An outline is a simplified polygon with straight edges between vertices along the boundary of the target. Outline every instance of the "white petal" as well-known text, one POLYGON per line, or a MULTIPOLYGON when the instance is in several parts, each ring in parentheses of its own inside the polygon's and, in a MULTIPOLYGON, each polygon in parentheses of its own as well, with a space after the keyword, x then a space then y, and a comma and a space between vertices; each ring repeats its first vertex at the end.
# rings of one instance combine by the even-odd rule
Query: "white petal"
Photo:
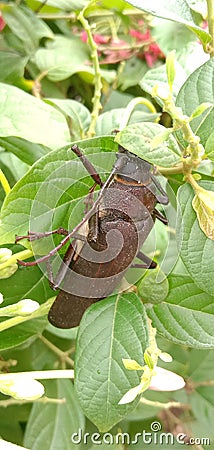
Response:
POLYGON ((156 367, 155 372, 156 370, 156 375, 153 376, 151 381, 150 388, 150 389, 162 391, 173 391, 178 390, 184 387, 185 386, 185 382, 183 378, 175 373, 159 367, 156 367))
POLYGON ((129 403, 133 401, 141 391, 142 389, 142 385, 140 384, 135 387, 130 389, 122 398, 119 402, 120 405, 129 403))

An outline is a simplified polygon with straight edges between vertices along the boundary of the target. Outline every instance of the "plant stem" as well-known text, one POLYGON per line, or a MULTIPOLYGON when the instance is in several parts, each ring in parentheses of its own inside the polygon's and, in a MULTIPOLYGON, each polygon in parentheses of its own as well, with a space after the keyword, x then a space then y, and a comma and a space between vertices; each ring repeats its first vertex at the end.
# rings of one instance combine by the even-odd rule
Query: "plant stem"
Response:
POLYGON ((39 380, 46 379, 73 379, 74 377, 74 370, 71 369, 67 370, 69 369, 65 370, 55 370, 35 371, 24 372, 8 373, 0 374, 0 382, 6 380, 15 380, 16 378, 20 379, 20 377, 24 377, 26 378, 39 380))
POLYGON ((38 309, 28 316, 20 316, 14 317, 10 319, 4 321, 0 323, 0 332, 8 329, 12 327, 25 322, 29 320, 43 316, 47 314, 52 304, 55 299, 55 297, 52 298, 48 300, 38 308, 38 309))
POLYGON ((191 173, 187 173, 185 177, 186 181, 190 184, 191 184, 191 185, 195 191, 196 192, 203 191, 203 188, 200 187, 191 173))
POLYGON ((1 400, 0 403, 0 407, 7 407, 15 405, 21 405, 31 403, 35 403, 52 404, 63 404, 67 401, 63 398, 58 399, 56 398, 50 398, 45 396, 34 400, 17 400, 13 398, 10 398, 6 400, 1 400))
POLYGON ((0 168, 0 183, 1 183, 6 195, 9 194, 9 193, 11 189, 8 181, 6 177, 0 168))
POLYGON ((204 381, 192 383, 193 388, 196 389, 197 387, 204 386, 214 386, 214 380, 206 380, 208 381, 204 381))
POLYGON ((46 77, 48 74, 48 70, 45 70, 36 77, 33 84, 32 91, 33 95, 37 98, 41 99, 41 83, 42 79, 46 77))
POLYGON ((94 82, 95 87, 94 90, 94 96, 92 100, 93 105, 93 109, 91 113, 91 121, 90 126, 87 132, 87 137, 91 137, 95 135, 95 128, 98 116, 99 116, 99 111, 103 108, 100 101, 102 92, 102 87, 101 74, 98 55, 98 49, 97 45, 94 41, 90 26, 88 20, 84 17, 84 13, 86 9, 86 6, 80 13, 77 18, 81 23, 87 34, 88 38, 88 42, 91 52, 91 57, 95 73, 94 82))
POLYGON ((49 13, 39 13, 38 16, 40 19, 45 20, 71 20, 75 21, 76 19, 76 14, 73 12, 65 14, 55 13, 56 14, 52 13, 48 14, 49 13))
POLYGON ((212 57, 214 56, 214 4, 213 0, 207 0, 208 19, 208 23, 209 33, 210 34, 212 38, 211 43, 208 44, 208 50, 211 58, 212 57))
POLYGON ((131 115, 135 107, 140 104, 144 105, 149 109, 151 113, 157 113, 157 112, 154 106, 148 99, 141 97, 136 97, 131 100, 127 106, 122 119, 120 123, 120 128, 119 126, 120 131, 127 125, 131 115))
POLYGON ((39 336, 39 337, 42 342, 51 350, 63 361, 61 362, 65 362, 68 364, 72 367, 74 366, 74 362, 73 361, 65 352, 61 350, 51 342, 42 335, 39 336))
POLYGON ((179 174, 183 172, 183 164, 181 163, 179 163, 175 166, 170 168, 166 168, 159 166, 155 166, 157 167, 157 171, 161 173, 163 175, 167 177, 168 176, 172 174, 179 174))
POLYGON ((156 401, 151 401, 143 397, 140 399, 140 403, 142 403, 146 405, 151 406, 155 408, 168 409, 173 408, 190 409, 190 405, 186 404, 183 404, 180 402, 173 401, 165 403, 160 402, 156 401))

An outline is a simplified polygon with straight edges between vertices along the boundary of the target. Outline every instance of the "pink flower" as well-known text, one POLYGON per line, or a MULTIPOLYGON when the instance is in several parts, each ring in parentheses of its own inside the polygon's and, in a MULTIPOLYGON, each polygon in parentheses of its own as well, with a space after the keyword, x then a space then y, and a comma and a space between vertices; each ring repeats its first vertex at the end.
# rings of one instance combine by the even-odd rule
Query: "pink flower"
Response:
MULTIPOLYGON (((110 38, 108 37, 110 36, 103 36, 99 34, 95 34, 94 33, 93 38, 96 44, 104 44, 108 43, 110 38)), ((88 36, 87 38, 87 33, 84 29, 84 31, 82 31, 80 36, 82 41, 85 42, 87 42, 88 36)))
POLYGON ((81 32, 80 37, 83 42, 87 42, 87 33, 85 30, 81 32))
POLYGON ((6 25, 6 24, 0 12, 0 32, 3 30, 6 25))
POLYGON ((150 31, 148 29, 144 34, 137 30, 131 29, 129 32, 129 33, 131 36, 136 38, 136 40, 140 42, 141 41, 147 41, 151 39, 150 31))
POLYGON ((148 66, 149 67, 151 68, 157 60, 157 59, 165 57, 164 56, 164 55, 157 44, 155 43, 151 43, 149 46, 148 50, 144 52, 144 57, 148 66))

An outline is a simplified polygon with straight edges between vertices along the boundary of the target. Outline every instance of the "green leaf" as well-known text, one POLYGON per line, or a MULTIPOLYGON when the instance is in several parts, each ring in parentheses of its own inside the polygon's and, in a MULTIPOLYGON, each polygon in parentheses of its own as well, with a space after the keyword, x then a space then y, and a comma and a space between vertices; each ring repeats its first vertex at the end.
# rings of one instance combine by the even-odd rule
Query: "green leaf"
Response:
POLYGON ((213 355, 214 355, 213 351, 211 350, 206 351, 194 349, 188 354, 189 369, 188 373, 191 378, 192 382, 199 383, 204 381, 208 381, 213 379, 214 361, 213 355))
POLYGON ((44 303, 48 299, 55 295, 54 291, 50 288, 49 283, 47 279, 37 266, 32 267, 22 267, 11 277, 7 279, 0 280, 0 291, 3 295, 4 301, 1 307, 13 304, 17 302, 22 299, 29 298, 36 301, 40 303, 44 303))
POLYGON ((155 269, 150 271, 147 271, 145 276, 141 281, 138 286, 138 292, 144 303, 149 303, 156 304, 161 302, 164 300, 168 293, 169 288, 168 285, 168 281, 163 272, 158 268, 155 269))
POLYGON ((214 321, 213 317, 208 314, 200 314, 202 313, 163 304, 153 307, 153 309, 148 311, 148 315, 152 321, 153 326, 158 330, 158 333, 167 339, 181 345, 186 345, 190 347, 207 349, 208 348, 214 348, 214 338, 213 333, 214 321))
POLYGON ((38 318, 34 319, 24 322, 23 324, 17 325, 1 332, 0 351, 6 350, 11 348, 16 347, 24 343, 30 339, 34 336, 42 333, 47 325, 47 318, 38 318))
POLYGON ((196 108, 191 115, 190 120, 191 120, 199 116, 205 111, 209 108, 213 106, 210 102, 205 102, 201 104, 197 107, 196 108))
POLYGON ((72 435, 80 430, 83 432, 84 428, 84 418, 77 401, 71 380, 45 381, 45 392, 47 396, 61 399, 65 399, 65 403, 61 404, 43 404, 35 403, 32 408, 29 420, 28 421, 24 439, 24 445, 33 450, 40 448, 44 448, 44 442, 47 449, 54 449, 72 450, 81 448, 77 443, 72 442, 72 435))
POLYGON ((28 8, 24 6, 18 6, 14 4, 5 4, 0 6, 0 10, 2 11, 3 18, 14 34, 23 42, 23 46, 26 52, 30 53, 34 51, 38 47, 40 39, 44 37, 52 39, 54 36, 51 30, 45 22, 39 19, 35 13, 28 8))
POLYGON ((192 278, 187 275, 176 275, 172 274, 168 276, 169 288, 169 293, 166 299, 166 302, 173 305, 179 305, 185 308, 190 309, 197 311, 201 311, 202 313, 206 313, 212 315, 214 314, 214 297, 205 292, 198 287, 194 282, 192 278))
MULTIPOLYGON (((60 99, 50 98, 52 99, 48 99, 48 103, 56 106, 68 119, 68 123, 70 131, 71 137, 75 140, 84 138, 84 133, 88 130, 90 123, 91 119, 91 115, 88 109, 81 103, 77 101, 69 99, 64 100, 60 99)), ((107 134, 106 132, 102 134, 107 134)))
POLYGON ((139 384, 140 376, 138 371, 129 371, 125 369, 122 362, 122 358, 126 358, 134 359, 140 363, 143 363, 143 354, 148 344, 148 335, 146 318, 143 306, 138 297, 132 293, 128 293, 110 297, 104 301, 95 304, 86 311, 80 325, 77 342, 75 386, 77 391, 81 406, 86 416, 96 424, 100 431, 107 431, 124 417, 129 412, 133 410, 139 400, 136 399, 133 403, 124 405, 118 405, 118 403, 125 393, 131 388, 139 384))
MULTIPOLYGON (((212 275, 214 271, 214 262, 213 258, 214 246, 214 242, 206 237, 206 236, 200 228, 196 214, 192 207, 192 201, 194 196, 194 192, 190 185, 187 184, 179 188, 178 195, 178 202, 179 206, 178 210, 177 231, 177 241, 180 251, 180 255, 190 275, 193 279, 198 287, 211 295, 214 295, 214 287, 212 279, 212 275)), ((207 190, 214 190, 214 186, 212 182, 208 181, 200 182, 200 186, 207 190)))
POLYGON ((214 348, 214 297, 201 290, 189 276, 173 275, 168 276, 169 288, 169 293, 163 304, 155 306, 147 311, 149 316, 152 320, 153 326, 157 328, 158 332, 167 339, 179 344, 186 345, 198 348, 214 348))
POLYGON ((118 85, 122 91, 126 91, 130 87, 138 85, 140 81, 144 75, 148 70, 148 68, 147 64, 143 61, 136 57, 133 57, 124 62, 124 68, 121 74, 118 74, 118 85))
POLYGON ((4 137, 0 138, 0 145, 6 150, 14 155, 26 164, 31 165, 39 159, 50 151, 50 149, 49 148, 39 144, 33 143, 24 139, 18 137, 14 137, 6 136, 8 137, 4 137))
MULTIPOLYGON (((184 114, 190 117, 201 104, 206 103, 214 103, 214 96, 212 83, 214 75, 214 58, 211 58, 210 60, 198 68, 190 75, 181 88, 176 100, 176 106, 181 107, 184 114)), ((214 106, 205 110, 201 115, 196 117, 191 121, 190 125, 194 133, 200 137, 201 143, 204 147, 213 132, 214 110, 214 106)), ((177 134, 180 144, 186 146, 181 133, 179 131, 177 134)))
MULTIPOLYGON (((103 440, 101 436, 98 440, 97 444, 90 446, 89 450, 97 450, 97 445, 99 445, 99 450, 122 450, 124 449, 124 445, 121 443, 117 441, 120 439, 116 438, 117 439, 115 443, 116 444, 112 444, 110 439, 114 440, 114 435, 112 434, 111 436, 107 435, 107 437, 106 441, 108 441, 108 444, 107 442, 105 443, 102 442, 103 440)), ((126 440, 126 433, 124 433, 125 438, 126 440)))
MULTIPOLYGON (((164 54, 167 55, 171 50, 176 50, 176 59, 175 63, 176 69, 175 83, 179 84, 178 67, 182 77, 183 83, 180 83, 180 87, 190 74, 209 59, 209 55, 204 50, 202 45, 198 41, 197 37, 185 25, 167 20, 158 18, 155 18, 155 26, 151 30, 152 36, 159 46, 164 54)), ((173 91, 175 91, 175 86, 173 86, 173 91)))
POLYGON ((18 53, 11 51, 0 51, 0 65, 1 69, 0 76, 0 81, 12 82, 17 78, 23 77, 26 64, 28 60, 28 57, 24 57, 19 55, 18 53))
POLYGON ((70 38, 58 35, 55 35, 55 39, 51 42, 47 42, 46 48, 40 48, 36 53, 35 57, 35 61, 41 72, 47 72, 47 76, 50 80, 55 81, 60 81, 65 79, 78 72, 87 72, 92 73, 93 69, 87 64, 90 59, 90 54, 88 48, 88 46, 77 37, 73 36, 70 38))
MULTIPOLYGON (((0 151, 0 161, 1 167, 11 187, 23 176, 25 175, 29 168, 30 167, 15 156, 15 155, 6 151, 2 151, 1 153, 0 151)), ((1 144, 1 140, 0 138, 0 142, 1 144)))
POLYGON ((172 133, 173 132, 173 128, 167 128, 162 132, 154 137, 151 143, 151 150, 153 150, 158 147, 166 140, 167 140, 172 133))
MULTIPOLYGON (((0 230, 0 244, 14 243, 15 235, 26 235, 28 230, 39 231, 46 231, 62 226, 67 229, 71 229, 78 223, 84 214, 84 204, 82 203, 77 207, 78 202, 88 194, 89 188, 93 185, 93 181, 79 159, 74 154, 71 149, 66 147, 49 153, 34 164, 27 174, 16 184, 7 197, 3 206, 2 210, 0 230), (75 206, 75 214, 72 212, 75 206)), ((110 172, 115 158, 114 153, 118 148, 112 137, 104 137, 90 139, 78 142, 77 143, 102 175, 110 172)), ((39 244, 39 241, 35 242, 40 248, 40 254, 44 254, 48 252, 52 244, 52 239, 45 238, 39 244)))
POLYGON ((191 395, 190 400, 190 404, 194 415, 199 421, 203 423, 205 422, 206 426, 210 427, 212 429, 213 425, 214 403, 214 387, 212 386, 199 386, 201 387, 197 387, 196 391, 191 395))
POLYGON ((62 114, 54 108, 40 100, 30 95, 15 87, 6 84, 0 83, 0 136, 3 137, 13 136, 17 137, 52 148, 56 148, 66 144, 70 141, 69 133, 66 121, 62 114))
POLYGON ((206 142, 205 148, 205 152, 208 157, 211 161, 214 161, 214 132, 211 132, 206 142))
MULTIPOLYGON (((105 135, 112 134, 113 131, 119 129, 121 122, 121 118, 124 114, 126 110, 125 108, 116 108, 109 111, 107 111, 99 115, 96 125, 96 135, 100 136, 105 135)), ((147 113, 143 111, 137 111, 135 110, 131 116, 128 124, 142 122, 152 122, 156 120, 159 116, 159 114, 155 114, 147 113)))
MULTIPOLYGON (((167 75, 166 70, 166 64, 158 67, 147 71, 146 73, 139 83, 140 87, 145 91, 151 95, 154 87, 156 85, 160 86, 161 91, 165 91, 168 87, 167 75)), ((175 77, 173 85, 173 96, 174 100, 175 100, 180 89, 186 79, 186 75, 184 70, 179 63, 176 62, 175 65, 176 70, 175 77)), ((156 101, 163 107, 163 101, 156 97, 156 101)))
POLYGON ((128 2, 135 7, 140 9, 152 15, 166 19, 186 25, 189 28, 199 37, 204 46, 211 41, 211 37, 206 31, 202 29, 194 23, 190 8, 186 0, 171 0, 170 2, 167 0, 162 0, 160 3, 155 0, 144 0, 143 3, 139 0, 128 0, 128 2))
POLYGON ((128 126, 116 135, 115 140, 117 142, 131 152, 151 163, 159 165, 165 167, 170 167, 175 164, 179 162, 181 155, 179 147, 176 141, 172 135, 169 136, 168 140, 154 149, 151 147, 154 137, 160 134, 165 131, 165 128, 161 125, 154 123, 140 123, 128 126))
MULTIPOLYGON (((40 48, 35 55, 35 62, 41 72, 47 73, 47 78, 52 81, 55 82, 64 80, 76 73, 77 73, 88 83, 94 83, 94 69, 91 64, 90 59, 90 53, 87 44, 83 42, 77 36, 72 36, 69 38, 56 34, 54 40, 46 43, 46 48, 40 48)), ((113 81, 116 75, 114 70, 108 70, 102 69, 101 72, 102 77, 109 83, 113 81)))

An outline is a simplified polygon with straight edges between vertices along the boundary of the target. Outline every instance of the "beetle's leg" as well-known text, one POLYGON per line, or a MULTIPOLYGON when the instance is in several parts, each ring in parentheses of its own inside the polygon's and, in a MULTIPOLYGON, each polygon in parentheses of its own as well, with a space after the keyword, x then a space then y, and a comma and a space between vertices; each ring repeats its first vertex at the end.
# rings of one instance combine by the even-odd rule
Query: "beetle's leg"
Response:
MULTIPOLYGON (((50 261, 50 258, 46 260, 47 275, 48 277, 49 283, 52 289, 55 290, 59 289, 60 285, 63 280, 65 276, 69 266, 76 252, 76 243, 77 239, 75 239, 69 246, 63 258, 63 261, 56 276, 56 279, 54 279, 52 268, 50 261)), ((80 239, 84 238, 82 237, 84 236, 79 236, 80 239)))
POLYGON ((163 194, 163 196, 161 195, 156 195, 157 202, 164 205, 168 205, 169 201, 168 197, 165 193, 165 197, 163 194))
POLYGON ((155 185, 162 195, 158 195, 156 196, 158 203, 166 205, 170 202, 169 201, 168 197, 166 193, 157 179, 153 174, 151 174, 151 178, 155 185))
POLYGON ((51 235, 56 234, 67 236, 69 232, 65 229, 61 227, 59 227, 59 228, 52 231, 46 232, 33 232, 29 231, 27 235, 20 236, 16 236, 15 240, 15 244, 16 243, 24 239, 26 239, 31 242, 35 240, 38 240, 44 237, 47 237, 51 235))
POLYGON ((81 151, 77 145, 76 144, 71 147, 71 150, 80 158, 82 163, 88 172, 95 182, 95 183, 101 187, 103 186, 103 183, 100 177, 95 168, 91 163, 81 151))
POLYGON ((156 209, 154 209, 154 217, 161 221, 163 224, 168 225, 168 221, 166 217, 158 210, 156 209))
POLYGON ((131 268, 138 268, 153 269, 157 267, 157 263, 140 251, 139 251, 137 255, 137 258, 144 262, 145 264, 133 264, 132 263, 131 268))
POLYGON ((85 215, 88 211, 90 207, 91 208, 93 204, 93 195, 97 185, 97 183, 94 183, 92 187, 89 190, 89 192, 84 201, 85 207, 84 213, 85 215))
POLYGON ((96 242, 98 237, 99 231, 99 209, 97 209, 97 210, 89 220, 89 227, 88 240, 91 241, 96 242))
POLYGON ((18 259, 17 262, 18 263, 22 266, 26 266, 25 267, 29 266, 33 266, 46 261, 50 260, 50 257, 57 253, 69 240, 72 237, 72 238, 80 240, 84 242, 86 242, 86 237, 78 234, 73 234, 70 236, 71 233, 69 233, 61 242, 46 255, 43 256, 33 261, 26 262, 18 259), (68 238, 69 235, 69 239, 68 238))
POLYGON ((47 275, 49 282, 51 288, 53 288, 55 284, 53 274, 52 267, 50 261, 50 259, 46 261, 47 275))
POLYGON ((63 258, 63 261, 61 265, 57 274, 55 282, 52 284, 52 288, 55 290, 57 290, 60 286, 60 285, 64 278, 68 269, 68 268, 71 263, 76 252, 76 240, 74 240, 69 246, 63 258))

